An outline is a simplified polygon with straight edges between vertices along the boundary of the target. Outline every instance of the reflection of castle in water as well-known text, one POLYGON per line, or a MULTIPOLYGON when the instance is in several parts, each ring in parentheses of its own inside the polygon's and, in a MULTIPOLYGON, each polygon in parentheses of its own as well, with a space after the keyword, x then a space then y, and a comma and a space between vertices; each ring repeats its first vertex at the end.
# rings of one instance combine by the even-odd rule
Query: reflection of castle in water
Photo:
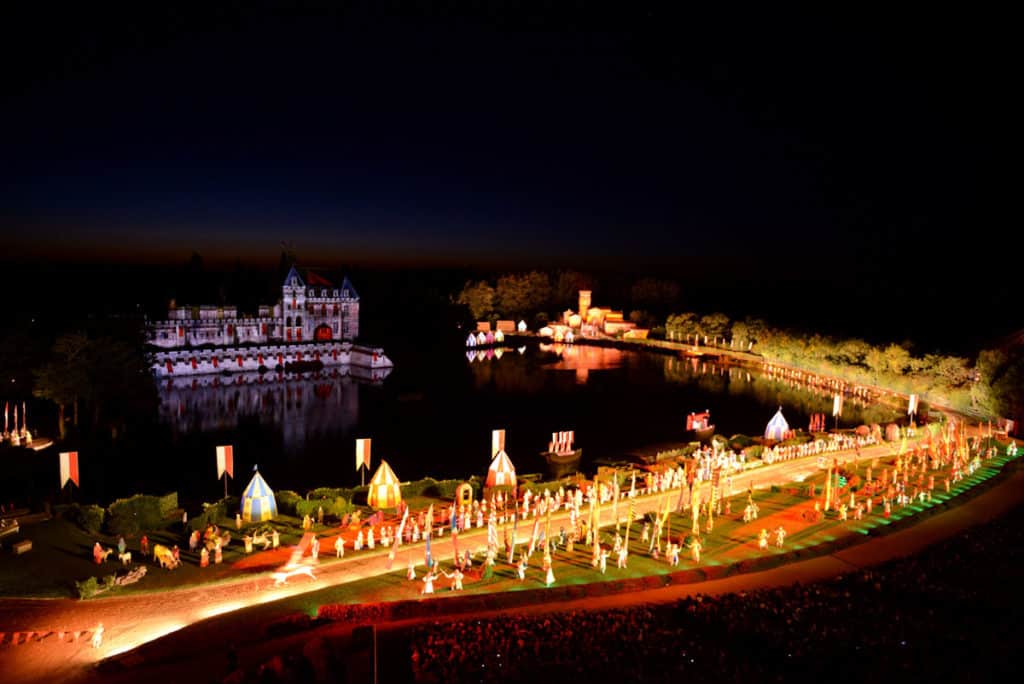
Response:
POLYGON ((358 384, 379 384, 390 373, 390 369, 334 369, 302 374, 262 373, 182 377, 159 381, 159 421, 170 425, 179 434, 237 429, 240 419, 252 419, 262 424, 280 428, 285 449, 292 452, 303 449, 307 437, 336 432, 347 432, 357 423, 359 415, 358 384))

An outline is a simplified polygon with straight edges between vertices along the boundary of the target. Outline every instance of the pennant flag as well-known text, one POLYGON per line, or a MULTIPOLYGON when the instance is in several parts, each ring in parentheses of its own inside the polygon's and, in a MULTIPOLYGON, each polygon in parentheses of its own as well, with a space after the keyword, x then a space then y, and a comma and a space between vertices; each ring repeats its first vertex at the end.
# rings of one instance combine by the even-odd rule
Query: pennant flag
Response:
POLYGON ((505 451, 505 429, 497 429, 492 431, 492 441, 491 456, 492 460, 499 452, 505 451))
POLYGON ((233 445, 216 446, 217 472, 217 476, 219 480, 226 472, 228 476, 233 478, 233 445))
POLYGON ((909 416, 917 413, 918 399, 918 394, 910 394, 908 402, 908 408, 907 412, 909 416))
POLYGON ((79 480, 78 452, 62 452, 59 454, 60 460, 60 487, 63 488, 69 479, 76 485, 80 487, 79 480))
POLYGON ((371 456, 371 439, 368 438, 364 439, 356 439, 356 460, 355 467, 357 472, 361 466, 369 469, 371 456))

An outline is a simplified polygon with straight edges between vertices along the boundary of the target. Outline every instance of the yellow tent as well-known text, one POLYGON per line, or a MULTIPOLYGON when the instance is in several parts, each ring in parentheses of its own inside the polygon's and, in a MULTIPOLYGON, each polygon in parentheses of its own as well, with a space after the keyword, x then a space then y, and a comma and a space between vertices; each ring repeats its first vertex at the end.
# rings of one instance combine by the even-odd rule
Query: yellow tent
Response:
POLYGON ((368 505, 374 508, 395 508, 402 500, 399 481, 386 461, 382 460, 370 482, 367 499, 368 505))

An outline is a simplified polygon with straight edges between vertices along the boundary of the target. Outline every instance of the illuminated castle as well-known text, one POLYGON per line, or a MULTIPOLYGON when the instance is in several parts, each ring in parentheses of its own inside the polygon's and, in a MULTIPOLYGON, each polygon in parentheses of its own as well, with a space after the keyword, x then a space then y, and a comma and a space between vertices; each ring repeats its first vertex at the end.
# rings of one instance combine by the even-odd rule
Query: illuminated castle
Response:
POLYGON ((165 349, 199 346, 229 346, 244 344, 287 343, 344 341, 356 339, 359 333, 359 296, 346 276, 339 287, 313 271, 307 270, 303 273, 293 265, 282 284, 282 297, 276 305, 259 305, 256 315, 240 315, 235 306, 209 306, 177 307, 172 303, 166 320, 150 321, 147 327, 147 343, 165 349))

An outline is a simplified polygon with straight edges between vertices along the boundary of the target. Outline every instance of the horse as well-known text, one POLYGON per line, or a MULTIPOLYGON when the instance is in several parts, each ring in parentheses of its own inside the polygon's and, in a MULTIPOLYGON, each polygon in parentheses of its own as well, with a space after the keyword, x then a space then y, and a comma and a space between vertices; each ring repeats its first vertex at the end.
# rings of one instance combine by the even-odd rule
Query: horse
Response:
POLYGON ((298 575, 306 575, 316 581, 312 565, 301 565, 290 568, 286 566, 280 570, 272 573, 275 587, 287 584, 287 578, 298 575))
POLYGON ((132 554, 129 550, 124 553, 118 554, 118 557, 121 562, 123 566, 129 566, 132 562, 132 554))

